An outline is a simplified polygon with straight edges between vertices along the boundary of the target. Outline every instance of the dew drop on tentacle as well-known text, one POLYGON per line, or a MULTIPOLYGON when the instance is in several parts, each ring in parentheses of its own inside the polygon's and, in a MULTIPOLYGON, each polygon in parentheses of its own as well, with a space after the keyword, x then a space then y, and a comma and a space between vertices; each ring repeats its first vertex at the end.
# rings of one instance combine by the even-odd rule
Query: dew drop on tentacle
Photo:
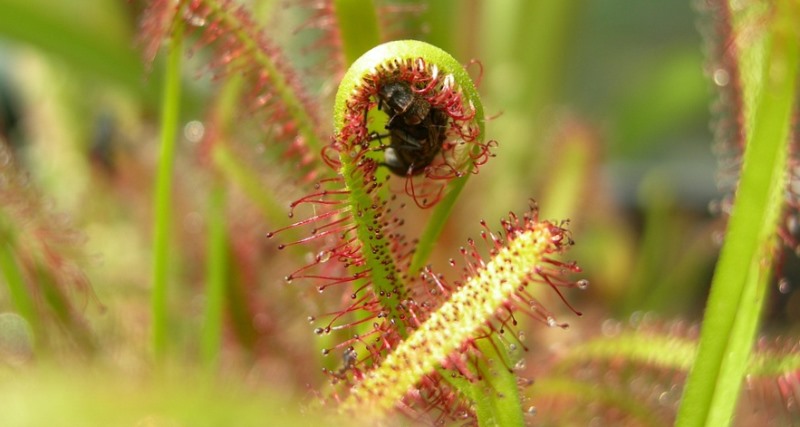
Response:
POLYGON ((778 280, 778 289, 781 294, 787 294, 791 292, 793 287, 791 283, 787 278, 783 277, 778 280))
POLYGON ((203 27, 207 24, 207 20, 204 16, 197 14, 191 14, 190 12, 186 12, 188 16, 185 17, 186 22, 191 26, 196 27, 203 27))
POLYGON ((622 325, 617 321, 612 319, 608 319, 602 322, 601 331, 604 336, 609 337, 613 337, 617 336, 621 333, 622 329, 622 325))
POLYGON ((798 230, 800 230, 800 222, 797 215, 791 215, 787 215, 785 222, 786 224, 785 226, 788 232, 792 234, 797 234, 798 230))
POLYGON ((636 328, 640 326, 644 318, 645 314, 645 312, 637 310, 632 313, 629 317, 628 322, 631 327, 636 328))
POLYGON ((330 259, 332 255, 332 251, 328 250, 323 250, 318 253, 316 257, 316 261, 322 263, 326 262, 330 259))
POLYGON ((189 142, 194 143, 198 143, 203 139, 206 130, 203 122, 197 120, 193 120, 188 122, 184 126, 183 131, 185 139, 189 142))
POLYGON ((726 69, 722 68, 717 68, 713 73, 712 78, 715 84, 720 87, 724 87, 728 85, 730 81, 730 74, 726 69))

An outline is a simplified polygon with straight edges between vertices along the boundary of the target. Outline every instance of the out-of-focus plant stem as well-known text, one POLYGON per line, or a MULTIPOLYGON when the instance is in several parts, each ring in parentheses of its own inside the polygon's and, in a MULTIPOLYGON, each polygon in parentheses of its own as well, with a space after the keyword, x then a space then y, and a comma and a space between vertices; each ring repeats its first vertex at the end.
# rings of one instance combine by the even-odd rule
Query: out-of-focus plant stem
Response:
POLYGON ((209 374, 213 373, 219 364, 220 354, 220 348, 222 341, 223 309, 225 304, 227 263, 228 256, 225 208, 226 192, 224 183, 219 181, 213 184, 210 194, 208 217, 208 236, 204 322, 202 332, 202 350, 203 362, 209 374))
MULTIPOLYGON (((9 294, 14 307, 19 315, 25 318, 34 328, 38 332, 37 327, 38 323, 33 299, 28 290, 14 254, 11 233, 0 228, 0 245, 0 270, 2 273, 9 290, 9 294)), ((0 227, 4 225, 0 222, 0 227)))
POLYGON ((372 0, 334 0, 334 5, 342 46, 346 68, 367 51, 377 45, 380 41, 376 11, 372 0))
POLYGON ((760 318, 766 293, 770 286, 777 248, 776 233, 783 207, 787 176, 788 146, 793 110, 797 95, 798 66, 800 50, 796 23, 800 20, 800 4, 791 0, 781 0, 774 3, 763 44, 754 47, 763 51, 762 62, 749 57, 740 58, 744 90, 756 94, 751 105, 744 105, 747 138, 740 178, 724 244, 715 273, 705 314, 697 358, 688 378, 677 420, 677 426, 729 426, 736 405, 760 318))
POLYGON ((167 305, 169 265, 170 260, 169 245, 172 217, 172 207, 171 202, 173 169, 179 117, 181 73, 181 62, 183 38, 183 20, 175 20, 171 41, 168 46, 169 52, 165 73, 165 83, 162 102, 160 144, 160 152, 155 195, 155 221, 153 247, 153 272, 151 306, 151 317, 152 350, 156 359, 162 359, 166 354, 168 326, 167 305))

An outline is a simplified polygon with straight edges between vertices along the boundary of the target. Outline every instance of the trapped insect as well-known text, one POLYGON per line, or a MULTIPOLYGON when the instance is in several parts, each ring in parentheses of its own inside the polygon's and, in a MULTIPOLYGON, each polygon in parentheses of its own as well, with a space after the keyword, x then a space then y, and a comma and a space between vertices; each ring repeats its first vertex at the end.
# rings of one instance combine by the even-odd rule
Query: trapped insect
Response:
POLYGON ((401 81, 392 81, 381 86, 378 91, 378 108, 386 112, 390 116, 385 128, 389 131, 388 135, 374 135, 373 139, 381 140, 382 137, 390 136, 390 145, 384 148, 384 164, 394 173, 401 176, 414 175, 420 174, 425 168, 431 164, 435 157, 439 153, 446 138, 446 127, 448 120, 447 114, 440 109, 431 106, 429 102, 414 92, 408 83, 401 81))

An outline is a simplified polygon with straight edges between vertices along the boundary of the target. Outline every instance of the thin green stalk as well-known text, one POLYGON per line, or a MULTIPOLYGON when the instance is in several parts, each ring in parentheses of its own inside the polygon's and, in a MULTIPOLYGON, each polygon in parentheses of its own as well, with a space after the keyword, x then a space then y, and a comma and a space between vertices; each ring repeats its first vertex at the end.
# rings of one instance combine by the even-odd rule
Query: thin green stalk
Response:
POLYGON ((463 176, 455 179, 448 184, 445 196, 436 206, 416 246, 415 251, 409 266, 409 272, 415 275, 422 269, 430 256, 435 246, 447 220, 448 220, 458 198, 472 173, 468 173, 463 176))
MULTIPOLYGON (((574 36, 574 22, 582 2, 578 0, 566 0, 553 2, 543 1, 512 0, 503 2, 486 2, 482 12, 483 37, 481 41, 482 58, 493 63, 521 67, 518 71, 521 78, 513 80, 514 90, 509 90, 508 80, 486 81, 489 85, 496 84, 503 87, 489 87, 490 91, 503 98, 501 101, 504 106, 524 106, 536 115, 540 114, 542 109, 552 101, 564 76, 563 70, 565 61, 564 53, 569 46, 570 38, 574 36)), ((520 161, 529 160, 523 156, 520 161)))
POLYGON ((222 338, 223 310, 225 303, 226 280, 228 252, 227 247, 227 236, 225 220, 225 208, 226 192, 224 186, 221 182, 217 182, 211 190, 208 214, 208 235, 204 321, 201 340, 203 363, 210 374, 215 371, 219 363, 222 338))
POLYGON ((578 122, 569 122, 560 134, 557 153, 549 161, 548 180, 542 196, 537 198, 540 202, 542 216, 546 218, 569 218, 574 221, 581 215, 587 215, 581 208, 590 190, 593 171, 598 161, 597 150, 597 143, 588 129, 578 122))
POLYGON ((9 290, 10 297, 16 312, 27 320, 32 326, 34 330, 38 332, 38 320, 33 299, 29 292, 14 255, 13 248, 9 240, 0 243, 0 267, 9 290))
POLYGON ((547 152, 552 145, 532 143, 545 139, 549 129, 547 105, 557 104, 560 89, 565 75, 565 52, 569 52, 570 40, 575 34, 574 22, 583 2, 579 0, 542 1, 508 0, 484 2, 481 13, 480 59, 487 64, 493 64, 494 70, 503 69, 503 73, 486 73, 482 90, 487 96, 488 104, 508 112, 504 117, 502 126, 496 126, 491 135, 503 145, 504 166, 493 172, 497 174, 489 190, 494 196, 493 206, 504 206, 531 196, 529 188, 519 182, 537 182, 537 172, 548 165, 553 153, 547 152), (526 113, 515 115, 514 111, 526 113))
MULTIPOLYGON (((675 213, 675 197, 665 178, 657 172, 650 172, 640 184, 639 197, 643 206, 644 225, 636 261, 633 267, 628 291, 621 300, 617 308, 619 316, 626 316, 638 310, 647 310, 651 308, 642 305, 648 296, 654 291, 654 284, 668 271, 674 271, 676 267, 669 259, 671 238, 680 235, 675 213)), ((670 292, 677 292, 680 287, 674 283, 669 283, 670 292)))
MULTIPOLYGON (((209 193, 207 216, 206 277, 204 318, 200 334, 200 342, 202 361, 207 374, 213 376, 217 371, 220 359, 223 328, 223 313, 225 306, 229 303, 227 290, 228 266, 228 237, 226 231, 226 196, 225 175, 221 176, 215 174, 209 193)), ((226 140, 235 122, 234 118, 238 108, 244 81, 240 75, 233 75, 225 81, 219 92, 217 101, 213 109, 211 123, 218 128, 212 134, 215 138, 212 142, 212 158, 219 171, 220 157, 233 157, 226 147, 226 140)), ((237 171, 245 166, 236 164, 233 168, 237 171)), ((231 311, 238 311, 238 306, 232 306, 231 311)), ((262 190, 259 195, 264 194, 262 190)))
POLYGON ((378 29, 377 14, 372 0, 334 0, 333 4, 338 24, 342 47, 347 67, 363 54, 378 44, 380 40, 378 29))
POLYGON ((462 33, 458 25, 463 23, 458 22, 460 17, 459 8, 460 2, 457 0, 438 0, 427 4, 422 16, 422 20, 429 25, 429 32, 426 39, 430 43, 450 52, 462 52, 459 48, 464 49, 469 42, 463 37, 459 37, 462 33))
POLYGON ((753 108, 748 110, 754 115, 745 119, 753 125, 748 131, 740 181, 731 215, 726 238, 715 273, 704 320, 697 360, 689 376, 677 420, 677 426, 724 426, 730 423, 740 391, 762 309, 766 290, 770 287, 771 267, 776 250, 775 235, 783 204, 783 194, 785 187, 791 114, 796 95, 799 57, 796 24, 800 18, 800 5, 790 0, 774 2, 768 29, 770 33, 763 52, 764 60, 758 73, 750 81, 745 74, 744 85, 759 85, 753 108))
POLYGON ((168 46, 169 54, 165 72, 165 83, 162 104, 160 142, 161 146, 157 176, 155 198, 155 214, 153 264, 153 287, 151 301, 151 334, 154 356, 158 359, 163 358, 166 352, 167 340, 167 304, 168 266, 170 262, 169 239, 171 231, 172 211, 171 203, 173 166, 178 129, 180 97, 182 44, 183 40, 183 20, 175 20, 171 42, 168 46))

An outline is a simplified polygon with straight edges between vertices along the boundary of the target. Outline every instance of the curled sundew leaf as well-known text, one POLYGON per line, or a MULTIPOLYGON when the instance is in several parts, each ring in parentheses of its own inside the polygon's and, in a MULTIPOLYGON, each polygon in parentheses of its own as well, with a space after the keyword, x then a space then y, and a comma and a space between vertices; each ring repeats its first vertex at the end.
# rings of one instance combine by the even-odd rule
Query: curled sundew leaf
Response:
MULTIPOLYGON (((434 121, 433 126, 440 127, 444 137, 436 157, 428 166, 405 178, 404 190, 421 207, 431 207, 439 201, 444 184, 470 172, 488 160, 493 142, 484 143, 484 116, 482 104, 474 84, 462 65, 445 51, 423 42, 407 40, 387 43, 368 51, 352 65, 345 75, 337 93, 334 109, 335 138, 329 148, 338 153, 338 159, 328 156, 332 163, 339 167, 343 176, 356 167, 364 167, 368 164, 385 164, 368 155, 387 148, 375 142, 375 135, 369 132, 367 119, 369 111, 381 105, 381 88, 388 84, 404 84, 412 89, 415 99, 430 107, 429 118, 439 114, 447 115, 445 122, 434 121)), ((386 126, 394 148, 396 131, 414 134, 414 139, 435 138, 432 130, 422 129, 421 138, 416 133, 424 123, 413 125, 405 124, 391 116, 389 120, 401 125, 386 126)))
MULTIPOLYGON (((407 148, 411 160, 420 153, 413 144, 429 147, 440 142, 430 140, 442 133, 441 147, 434 146, 435 154, 423 168, 415 169, 412 162, 404 176, 400 176, 405 191, 419 207, 431 207, 440 201, 446 184, 475 170, 488 160, 493 142, 484 143, 484 119, 482 105, 474 84, 464 68, 449 54, 424 42, 405 40, 386 43, 374 48, 355 61, 343 78, 336 96, 334 108, 334 139, 322 152, 326 162, 337 170, 347 192, 341 203, 353 226, 351 230, 359 244, 358 259, 348 264, 363 266, 370 272, 373 291, 379 298, 390 319, 404 318, 402 303, 407 292, 406 278, 417 273, 406 268, 414 249, 397 243, 402 237, 390 220, 380 189, 383 184, 377 173, 378 168, 391 162, 386 157, 390 148, 398 152, 407 148), (414 121, 402 117, 388 117, 401 124, 387 127, 391 142, 388 147, 375 139, 377 135, 368 131, 369 113, 386 102, 386 92, 380 90, 390 84, 399 84, 410 89, 413 102, 424 107, 414 121)), ((401 336, 405 335, 403 321, 397 327, 401 336)), ((383 111, 392 110, 386 104, 383 111)))
MULTIPOLYGON (((432 207, 441 201, 449 183, 465 178, 489 159, 494 142, 485 143, 483 111, 475 86, 461 64, 440 49, 418 41, 398 41, 380 45, 360 57, 347 72, 337 93, 334 111, 334 138, 323 150, 323 160, 337 172, 337 177, 320 181, 314 192, 294 202, 291 206, 310 205, 314 214, 285 228, 310 228, 309 236, 285 245, 301 244, 315 245, 315 256, 312 262, 286 277, 289 282, 299 279, 314 280, 320 293, 346 284, 344 309, 311 318, 317 334, 326 335, 345 330, 353 337, 323 351, 324 356, 334 352, 341 354, 342 368, 337 370, 326 370, 334 382, 349 386, 359 383, 370 368, 379 364, 409 337, 445 298, 441 293, 435 301, 422 301, 413 287, 420 284, 418 272, 408 269, 416 247, 402 232, 404 208, 403 194, 386 194, 386 168, 395 174, 388 181, 389 186, 400 183, 403 191, 420 208, 432 207), (370 123, 380 121, 380 113, 387 113, 387 126, 379 132, 370 132, 370 123), (391 149, 401 158, 399 163, 391 160, 391 149)), ((471 410, 441 376, 432 372, 426 376, 417 401, 405 403, 410 410, 437 407, 448 417, 459 419, 470 415, 471 410)), ((541 313, 533 307, 527 307, 530 312, 541 313)), ((455 348, 463 344, 463 340, 456 340, 455 348)))
MULTIPOLYGON (((415 141, 429 137, 431 131, 444 136, 434 159, 417 173, 400 177, 406 191, 420 207, 431 207, 438 201, 447 182, 473 171, 488 159, 492 143, 483 143, 483 110, 474 85, 463 67, 447 53, 426 43, 415 41, 398 41, 380 45, 360 57, 347 72, 337 93, 334 111, 334 139, 323 150, 324 161, 338 172, 338 177, 321 181, 313 193, 294 202, 292 208, 312 204, 315 214, 286 228, 313 227, 310 236, 293 243, 321 244, 316 256, 310 264, 287 276, 288 282, 300 278, 319 280, 318 290, 323 291, 333 285, 351 283, 356 291, 352 295, 353 304, 346 309, 349 313, 365 310, 388 324, 382 334, 392 331, 403 338, 409 317, 407 305, 409 272, 407 266, 413 250, 399 230, 402 220, 397 211, 390 212, 387 197, 380 191, 384 183, 377 173, 382 164, 380 155, 387 149, 368 131, 369 112, 379 106, 379 88, 390 82, 406 84, 414 98, 428 109, 420 120, 424 124, 406 125, 398 130, 414 134, 415 141), (424 127, 433 113, 440 128, 434 130, 424 127)), ((322 328, 323 332, 335 330, 337 325, 329 324, 322 328)))

